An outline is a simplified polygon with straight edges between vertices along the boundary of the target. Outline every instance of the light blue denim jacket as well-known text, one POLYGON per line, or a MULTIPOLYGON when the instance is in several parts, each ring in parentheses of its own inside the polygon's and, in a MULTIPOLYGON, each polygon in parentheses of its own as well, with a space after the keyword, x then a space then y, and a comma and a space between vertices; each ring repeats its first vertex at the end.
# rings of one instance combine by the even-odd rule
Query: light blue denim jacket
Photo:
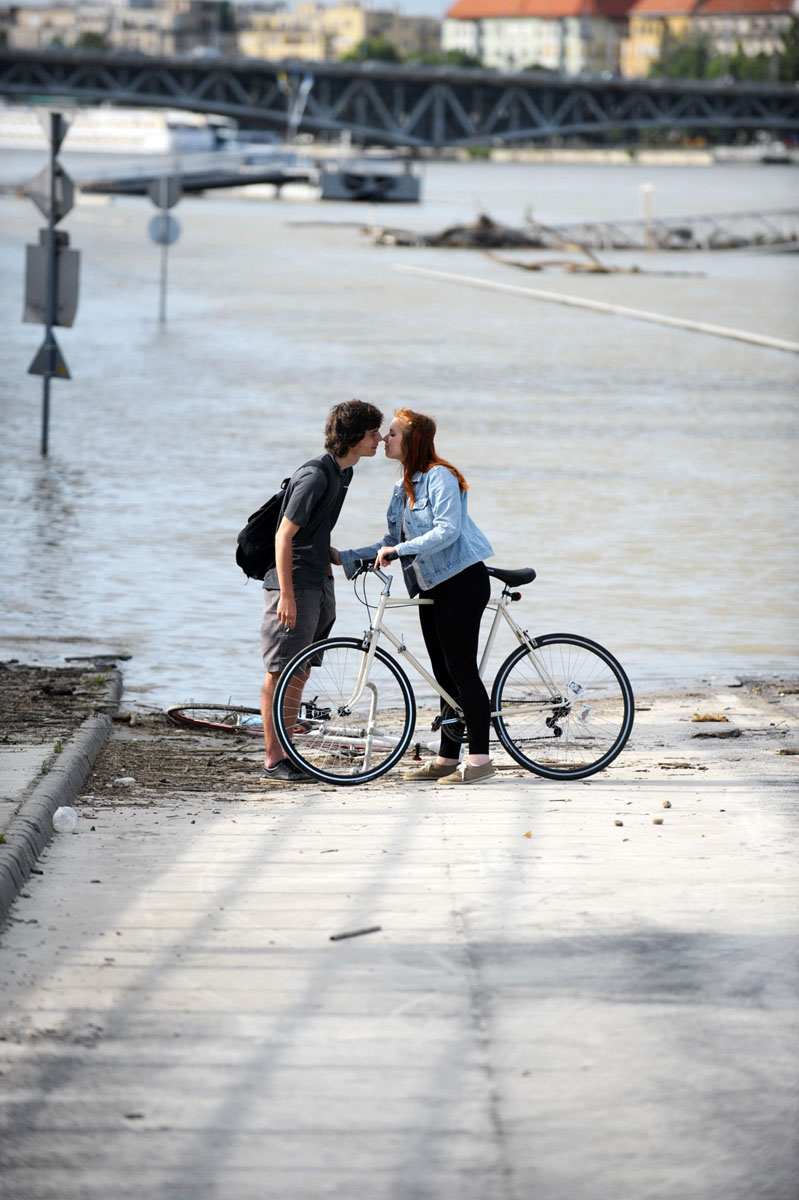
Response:
POLYGON ((413 475, 414 499, 413 508, 409 505, 402 481, 396 483, 387 512, 388 532, 380 542, 357 549, 340 551, 342 563, 348 579, 354 575, 358 559, 374 559, 381 546, 392 545, 397 547, 408 592, 412 597, 420 591, 419 580, 413 566, 414 560, 428 589, 457 574, 473 564, 493 555, 493 549, 481 530, 467 514, 467 492, 461 492, 457 478, 448 468, 438 465, 413 475), (407 540, 403 540, 403 517, 407 530, 407 540))

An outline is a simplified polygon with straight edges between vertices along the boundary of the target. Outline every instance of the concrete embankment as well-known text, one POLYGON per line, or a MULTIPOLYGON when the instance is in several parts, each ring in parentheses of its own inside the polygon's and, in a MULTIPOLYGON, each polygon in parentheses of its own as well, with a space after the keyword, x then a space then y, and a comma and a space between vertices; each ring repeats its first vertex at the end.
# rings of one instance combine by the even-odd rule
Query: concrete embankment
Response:
MULTIPOLYGON (((102 674, 96 673, 88 706, 91 710, 67 736, 47 736, 48 726, 36 710, 50 693, 65 695, 75 694, 63 675, 61 684, 45 681, 59 678, 59 671, 33 671, 35 681, 29 688, 30 716, 24 720, 24 706, 19 706, 21 691, 19 684, 26 668, 15 671, 5 663, 0 683, 3 689, 4 733, 0 753, 0 925, 53 835, 52 816, 58 807, 74 805, 99 753, 111 734, 112 718, 121 698, 123 682, 115 663, 105 660, 102 674)), ((58 729, 75 724, 76 719, 65 714, 58 729)))

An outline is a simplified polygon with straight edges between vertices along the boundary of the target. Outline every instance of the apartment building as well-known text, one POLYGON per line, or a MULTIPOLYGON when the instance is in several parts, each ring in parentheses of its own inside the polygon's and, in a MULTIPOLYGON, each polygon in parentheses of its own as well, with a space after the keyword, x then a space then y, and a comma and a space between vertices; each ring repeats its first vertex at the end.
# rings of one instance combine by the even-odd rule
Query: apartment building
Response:
POLYGON ((793 18, 799 17, 799 0, 704 0, 698 6, 693 17, 696 33, 707 38, 714 55, 725 57, 733 56, 740 48, 746 56, 753 57, 762 53, 770 57, 780 52, 782 45, 782 38, 793 18))
POLYGON ((270 59, 293 58, 323 60, 340 59, 366 41, 384 39, 392 44, 400 57, 437 52, 440 46, 440 23, 432 18, 404 17, 393 12, 368 9, 354 3, 328 7, 313 3, 302 3, 292 11, 262 13, 252 10, 246 16, 246 27, 239 30, 237 41, 238 52, 243 55, 270 59))
POLYGON ((619 69, 620 44, 627 27, 627 13, 634 0, 458 0, 446 13, 442 27, 442 47, 444 51, 461 51, 478 57, 485 67, 519 71, 535 65, 571 76, 587 73, 615 72, 619 69))
POLYGON ((679 40, 685 38, 693 28, 693 19, 700 0, 638 0, 629 12, 627 36, 621 40, 620 73, 628 78, 647 77, 651 66, 660 56, 664 38, 669 35, 679 40))
POLYGON ((706 40, 711 58, 733 57, 740 50, 750 58, 762 53, 770 57, 780 53, 783 37, 793 18, 799 17, 799 0, 638 0, 630 11, 628 33, 621 47, 621 72, 627 77, 644 77, 648 75, 651 65, 660 58, 664 39, 668 34, 679 41, 693 34, 706 40))
POLYGON ((322 61, 339 59, 367 40, 384 39, 391 43, 401 58, 440 51, 440 21, 426 17, 404 17, 397 12, 369 9, 356 2, 327 7, 307 0, 289 12, 284 3, 265 1, 232 5, 225 10, 217 0, 75 0, 58 5, 0 5, 0 42, 15 48, 33 49, 56 45, 70 48, 93 41, 113 49, 155 55, 170 55, 207 51, 277 60, 288 58, 322 61))
POLYGON ((233 32, 220 26, 221 12, 219 3, 214 0, 110 0, 105 3, 76 1, 57 5, 10 5, 3 10, 5 42, 11 48, 36 49, 55 45, 70 49, 92 37, 110 48, 154 55, 188 53, 199 48, 211 48, 224 53, 234 49, 233 32))
POLYGON ((111 14, 108 4, 92 4, 34 7, 6 6, 1 12, 5 44, 13 48, 24 49, 35 49, 50 46, 72 47, 86 34, 106 39, 111 14))

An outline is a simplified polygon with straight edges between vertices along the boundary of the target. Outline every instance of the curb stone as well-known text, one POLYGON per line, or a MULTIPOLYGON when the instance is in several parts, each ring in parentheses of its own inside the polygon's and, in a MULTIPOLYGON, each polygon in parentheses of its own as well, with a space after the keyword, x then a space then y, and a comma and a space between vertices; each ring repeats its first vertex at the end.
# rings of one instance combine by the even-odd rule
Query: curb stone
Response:
POLYGON ((0 927, 4 922, 10 909, 33 870, 39 856, 53 836, 52 817, 57 807, 72 805, 84 786, 97 755, 109 738, 112 727, 112 713, 117 710, 123 689, 122 674, 116 669, 96 707, 101 711, 86 719, 67 743, 50 770, 25 799, 6 832, 6 844, 0 844, 0 927))

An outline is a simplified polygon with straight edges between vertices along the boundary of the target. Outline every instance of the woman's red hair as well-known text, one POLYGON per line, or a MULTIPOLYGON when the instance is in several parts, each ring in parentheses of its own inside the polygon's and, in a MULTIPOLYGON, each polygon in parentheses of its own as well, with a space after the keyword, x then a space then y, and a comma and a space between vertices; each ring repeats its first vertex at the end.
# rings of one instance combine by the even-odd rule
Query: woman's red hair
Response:
POLYGON ((436 424, 432 418, 409 409, 397 409, 394 415, 401 422, 403 435, 402 448, 403 484, 412 508, 414 502, 413 475, 419 472, 424 472, 437 465, 445 467, 455 475, 461 491, 468 490, 467 482, 455 466, 437 455, 434 443, 436 424))

